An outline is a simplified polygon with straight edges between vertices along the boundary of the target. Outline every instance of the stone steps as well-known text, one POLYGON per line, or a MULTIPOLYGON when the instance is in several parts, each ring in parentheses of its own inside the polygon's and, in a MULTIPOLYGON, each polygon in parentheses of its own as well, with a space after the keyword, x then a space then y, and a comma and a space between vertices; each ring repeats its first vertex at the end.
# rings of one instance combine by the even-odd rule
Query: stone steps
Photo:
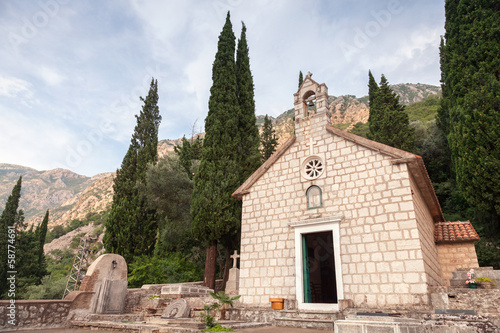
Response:
POLYGON ((289 310, 278 311, 274 320, 274 325, 282 327, 289 327, 304 328, 324 330, 333 331, 334 327, 334 322, 341 317, 339 312, 296 311, 289 310))
POLYGON ((332 320, 313 319, 301 318, 275 318, 275 326, 282 327, 304 328, 311 329, 323 330, 334 331, 334 321, 332 320))
POLYGON ((144 322, 126 322, 104 321, 89 322, 83 321, 71 321, 71 328, 80 328, 85 329, 96 330, 100 329, 126 333, 134 333, 138 332, 143 333, 199 333, 201 329, 197 328, 176 326, 174 325, 168 327, 159 325, 151 324, 144 322))

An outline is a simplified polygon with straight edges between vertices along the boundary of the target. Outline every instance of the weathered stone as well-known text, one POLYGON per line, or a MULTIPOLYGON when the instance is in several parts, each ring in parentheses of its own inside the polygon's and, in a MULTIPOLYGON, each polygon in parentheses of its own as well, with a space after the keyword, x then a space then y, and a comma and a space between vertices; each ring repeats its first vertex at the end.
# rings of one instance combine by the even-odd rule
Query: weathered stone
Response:
POLYGON ((186 301, 187 300, 180 298, 182 299, 179 299, 174 301, 166 307, 162 314, 161 318, 189 318, 190 310, 190 308, 186 301))
POLYGON ((195 286, 191 284, 181 283, 171 284, 163 286, 161 290, 161 295, 164 297, 173 296, 177 297, 184 296, 205 296, 209 295, 209 292, 213 292, 213 290, 207 287, 201 286, 195 286))
POLYGON ((91 300, 90 309, 91 313, 102 313, 117 314, 122 313, 125 306, 125 300, 127 293, 127 264, 122 256, 114 254, 104 254, 93 262, 87 271, 86 275, 87 281, 92 281, 92 283, 86 283, 86 291, 91 291, 95 292, 91 300))

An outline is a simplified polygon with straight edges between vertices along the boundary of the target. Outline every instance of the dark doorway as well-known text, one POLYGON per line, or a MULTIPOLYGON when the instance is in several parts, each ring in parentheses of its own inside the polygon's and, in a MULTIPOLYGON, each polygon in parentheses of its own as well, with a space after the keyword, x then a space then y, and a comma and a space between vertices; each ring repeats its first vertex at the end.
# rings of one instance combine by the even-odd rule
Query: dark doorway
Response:
POLYGON ((303 265, 304 269, 303 275, 304 279, 304 303, 338 303, 337 294, 334 257, 333 248, 333 236, 331 231, 325 231, 316 233, 302 234, 303 265))

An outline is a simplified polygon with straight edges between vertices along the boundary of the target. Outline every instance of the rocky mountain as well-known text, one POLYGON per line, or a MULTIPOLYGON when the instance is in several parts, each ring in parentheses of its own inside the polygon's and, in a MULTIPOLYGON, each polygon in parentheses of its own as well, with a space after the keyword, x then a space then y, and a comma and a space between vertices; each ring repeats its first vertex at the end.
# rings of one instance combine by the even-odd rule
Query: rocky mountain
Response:
MULTIPOLYGON (((9 164, 0 164, 0 212, 4 206, 7 198, 10 194, 19 176, 23 176, 23 182, 20 206, 24 211, 26 220, 30 223, 38 223, 43 217, 47 209, 51 211, 50 225, 65 225, 74 219, 83 219, 90 213, 97 213, 109 208, 112 201, 113 189, 112 191, 114 173, 105 173, 90 177, 79 175, 69 170, 59 169, 40 171, 27 167, 9 164)), ((329 96, 332 123, 348 130, 358 122, 367 122, 369 115, 368 96, 358 98, 352 95, 329 96)), ((417 102, 432 94, 436 95, 440 94, 440 87, 417 83, 419 84, 398 84, 390 86, 400 96, 400 100, 404 105, 417 102)), ((272 118, 280 144, 287 140, 294 131, 294 110, 290 109, 277 117, 272 118)), ((160 156, 171 154, 174 150, 175 145, 181 144, 182 138, 172 140, 161 140, 158 145, 158 151, 160 156)), ((257 124, 262 127, 264 116, 257 116, 257 124)))
POLYGON ((24 209, 25 221, 31 224, 40 222, 43 218, 46 210, 50 209, 50 225, 65 224, 75 218, 83 218, 90 212, 97 212, 103 209, 111 202, 112 196, 109 183, 112 187, 112 173, 101 174, 91 177, 86 177, 64 169, 56 169, 44 171, 40 171, 27 167, 9 164, 0 164, 0 210, 4 207, 7 199, 20 176, 23 176, 20 204, 20 209, 24 209))
MULTIPOLYGON (((333 96, 329 96, 329 108, 332 115, 331 120, 333 125, 345 130, 350 130, 357 122, 366 123, 369 117, 368 96, 364 96, 359 98, 353 95, 344 95, 339 97, 333 96)), ((421 101, 431 95, 440 95, 441 91, 440 87, 420 83, 414 84, 407 83, 403 84, 390 85, 392 89, 400 98, 400 102, 404 105, 415 103, 421 101)), ((294 114, 294 110, 290 109, 277 117, 272 119, 273 121, 277 135, 279 138, 279 144, 284 142, 293 134, 294 128, 293 122, 294 114)), ((263 116, 259 116, 257 123, 263 123, 263 116)))

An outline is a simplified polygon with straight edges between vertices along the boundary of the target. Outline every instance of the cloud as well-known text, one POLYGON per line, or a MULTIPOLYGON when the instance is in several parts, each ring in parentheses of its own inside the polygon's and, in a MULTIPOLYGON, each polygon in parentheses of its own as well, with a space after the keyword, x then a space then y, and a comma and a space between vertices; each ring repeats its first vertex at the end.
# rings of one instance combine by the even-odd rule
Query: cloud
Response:
POLYGON ((58 85, 65 81, 65 77, 59 74, 56 70, 48 68, 49 67, 42 66, 39 71, 39 74, 44 81, 48 84, 52 86, 58 85))
POLYGON ((161 116, 160 139, 191 135, 191 126, 196 122, 197 130, 202 126, 207 113, 211 83, 211 71, 217 47, 218 37, 229 9, 236 39, 240 36, 241 20, 246 23, 251 67, 255 88, 256 113, 276 116, 293 106, 293 94, 297 88, 299 71, 313 73, 316 80, 328 84, 330 95, 353 94, 359 96, 366 95, 368 68, 376 75, 385 74, 391 83, 412 82, 438 84, 440 76, 438 50, 439 35, 443 33, 444 13, 443 5, 432 0, 413 2, 392 0, 348 1, 255 0, 169 1, 142 0, 91 2, 44 0, 33 2, 2 0, 0 4, 0 43, 6 47, 0 48, 0 130, 6 143, 0 145, 1 162, 12 162, 45 169, 59 165, 87 175, 104 171, 113 171, 118 167, 128 146, 136 121, 134 115, 139 113, 142 105, 138 97, 147 95, 151 77, 158 78, 161 116), (9 38, 13 33, 25 39, 14 48, 9 38), (353 47, 354 53, 346 55, 342 48, 343 44, 353 47), (393 3, 399 4, 401 11, 390 10, 393 3))
POLYGON ((15 97, 28 96, 32 97, 33 95, 31 88, 31 84, 24 80, 12 77, 0 77, 0 95, 8 97, 15 97))

